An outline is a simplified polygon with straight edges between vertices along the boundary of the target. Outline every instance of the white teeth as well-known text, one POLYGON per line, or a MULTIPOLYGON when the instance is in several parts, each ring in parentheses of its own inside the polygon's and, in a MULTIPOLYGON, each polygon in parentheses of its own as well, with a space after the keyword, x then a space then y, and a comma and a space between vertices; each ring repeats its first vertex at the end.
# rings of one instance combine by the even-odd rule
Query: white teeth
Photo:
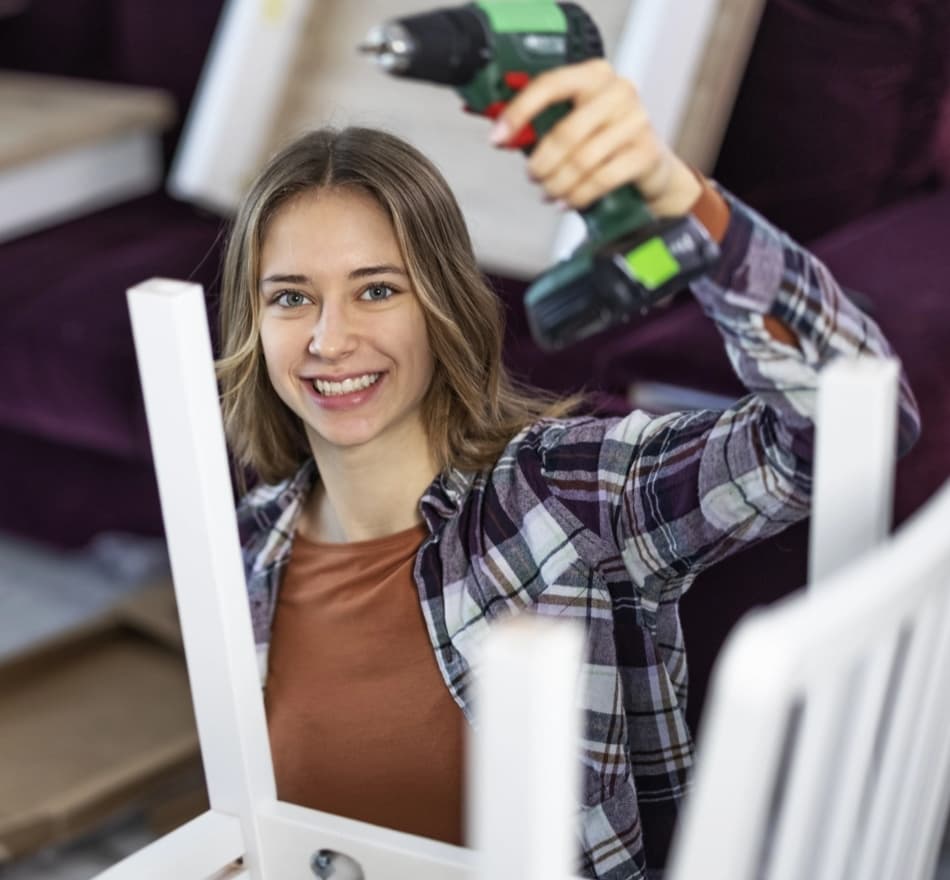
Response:
POLYGON ((378 380, 381 374, 377 373, 371 373, 355 378, 348 378, 340 382, 333 382, 321 380, 314 380, 314 386, 321 395, 332 396, 350 393, 367 388, 378 380))

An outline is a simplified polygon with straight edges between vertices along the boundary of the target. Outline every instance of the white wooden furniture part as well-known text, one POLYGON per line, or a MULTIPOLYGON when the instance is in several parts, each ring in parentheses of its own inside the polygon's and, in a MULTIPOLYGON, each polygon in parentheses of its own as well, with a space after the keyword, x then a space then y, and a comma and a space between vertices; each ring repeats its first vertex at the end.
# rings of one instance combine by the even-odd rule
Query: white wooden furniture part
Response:
POLYGON ((853 443, 842 443, 845 433, 818 443, 821 453, 836 445, 839 452, 817 464, 824 483, 816 501, 837 482, 829 467, 849 468, 853 455, 864 461, 864 480, 877 488, 857 486, 855 507, 826 495, 818 546, 840 534, 845 551, 821 553, 811 588, 744 619, 730 636, 716 667, 698 751, 694 785, 674 845, 668 880, 817 878, 824 880, 923 880, 932 877, 950 799, 950 547, 950 482, 891 539, 872 547, 886 528, 881 519, 889 515, 890 475, 881 473, 879 458, 893 448, 896 371, 887 365, 843 364, 822 385, 822 414, 849 432, 853 443), (877 433, 865 433, 846 414, 877 422, 877 433))
MULTIPOLYGON (((861 557, 885 540, 890 530, 893 494, 899 366, 896 360, 863 358, 832 363, 823 373, 817 402, 815 466, 809 549, 809 590, 823 589, 834 571, 861 557)), ((854 832, 873 738, 866 733, 874 729, 869 719, 864 721, 856 744, 846 751, 829 747, 828 731, 841 729, 855 705, 882 695, 893 658, 894 643, 885 643, 871 670, 857 669, 827 681, 809 695, 801 709, 792 764, 783 788, 774 845, 773 880, 791 880, 806 873, 813 877, 820 871, 833 878, 844 867, 845 847, 833 847, 825 856, 802 844, 824 834, 831 842, 854 832), (821 804, 828 778, 837 777, 836 797, 827 799, 825 810, 815 810, 815 803, 821 804)))
MULTIPOLYGON (((940 550, 950 511, 950 486, 889 543, 873 553, 815 582, 815 588, 747 619, 731 639, 717 670, 697 766, 696 788, 674 851, 671 880, 704 877, 924 877, 933 864, 948 797, 950 709, 936 697, 950 686, 950 621, 947 598, 949 551, 940 550), (798 722, 796 748, 818 736, 819 762, 789 757, 782 776, 782 757, 801 698, 832 710, 798 722), (808 797, 791 818, 772 801, 778 779, 788 799, 808 797), (839 706, 826 698, 829 692, 852 698, 839 706), (803 838, 782 831, 797 822, 803 838), (847 687, 861 668, 858 688, 847 687)), ((318 849, 351 854, 371 879, 473 877, 478 866, 472 852, 276 801, 241 572, 203 301, 199 286, 153 280, 129 293, 157 467, 213 810, 100 876, 112 880, 178 875, 183 878, 221 876, 231 858, 244 853, 246 865, 227 874, 255 878, 294 876, 318 849)), ((896 370, 888 365, 848 364, 823 384, 823 411, 836 412, 836 394, 854 399, 863 386, 880 405, 855 412, 892 434, 896 370)), ((889 498, 889 474, 877 467, 877 489, 864 497, 879 513, 864 518, 867 527, 847 532, 856 553, 881 535, 882 499, 889 498)), ((871 443, 869 461, 888 455, 888 443, 871 443)), ((843 428, 869 438, 862 423, 847 419, 843 428)), ((500 864, 517 864, 531 855, 523 850, 500 864)), ((837 444, 819 436, 819 449, 837 444)))
MULTIPOLYGON (((171 194, 231 214, 248 183, 267 156, 297 133, 322 125, 371 125, 393 131, 423 150, 444 173, 466 214, 480 266, 524 278, 537 273, 576 244, 584 226, 574 214, 565 218, 543 202, 537 187, 528 182, 522 154, 489 148, 487 121, 461 113, 459 97, 446 88, 388 77, 357 54, 356 47, 371 26, 383 20, 462 2, 413 0, 227 0, 168 181, 171 194)), ((582 4, 601 28, 607 53, 621 74, 635 81, 658 133, 694 165, 710 172, 719 147, 765 0, 586 0, 582 4)))
POLYGON ((579 728, 574 687, 580 667, 583 637, 570 623, 519 620, 511 633, 503 625, 485 642, 482 678, 492 684, 477 697, 485 718, 475 756, 474 837, 491 850, 483 865, 470 850, 277 801, 252 633, 204 301, 200 285, 156 278, 129 290, 129 304, 209 796, 210 811, 101 874, 99 880, 142 880, 175 877, 185 880, 238 876, 254 880, 316 876, 308 866, 318 852, 344 853, 362 868, 362 876, 336 864, 332 880, 467 880, 476 876, 497 880, 538 880, 553 876, 568 877, 572 865, 577 778, 569 771, 547 781, 549 766, 573 766, 579 728), (510 730, 512 714, 525 739, 544 747, 514 757, 510 749, 498 749, 510 730), (542 831, 561 840, 560 847, 536 847, 542 831), (506 803, 497 799, 501 789, 516 792, 506 803), (516 809, 531 819, 513 823, 516 809), (241 855, 244 867, 227 867, 241 855))

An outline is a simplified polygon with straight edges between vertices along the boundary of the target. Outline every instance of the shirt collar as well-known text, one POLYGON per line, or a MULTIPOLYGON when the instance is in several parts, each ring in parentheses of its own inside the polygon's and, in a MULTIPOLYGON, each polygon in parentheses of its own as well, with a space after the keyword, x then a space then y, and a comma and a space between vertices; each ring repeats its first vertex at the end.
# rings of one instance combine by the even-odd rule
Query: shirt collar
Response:
MULTIPOLYGON (((245 504, 254 511, 256 520, 267 527, 273 526, 288 507, 295 503, 299 505, 311 490, 318 476, 314 459, 309 457, 292 477, 276 485, 258 487, 250 492, 245 504)), ((435 533, 443 522, 456 516, 460 512, 464 500, 474 481, 475 473, 451 468, 438 474, 420 499, 420 511, 431 532, 435 533)))
POLYGON ((452 468, 440 473, 430 485, 420 500, 420 510, 431 532, 435 533, 443 522, 454 517, 460 512, 464 500, 474 481, 474 473, 452 468))
POLYGON ((269 529, 276 524, 288 507, 300 504, 312 488, 317 476, 315 463, 312 458, 308 458, 301 465, 293 476, 276 484, 261 485, 254 488, 246 495, 242 502, 242 509, 251 514, 258 527, 269 529))

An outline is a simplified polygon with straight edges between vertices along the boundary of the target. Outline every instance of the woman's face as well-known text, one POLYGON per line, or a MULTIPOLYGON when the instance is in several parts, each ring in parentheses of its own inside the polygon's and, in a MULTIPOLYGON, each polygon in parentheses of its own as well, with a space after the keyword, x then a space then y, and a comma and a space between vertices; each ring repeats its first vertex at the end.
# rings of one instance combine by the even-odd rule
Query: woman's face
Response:
POLYGON ((261 340, 270 381, 281 399, 302 419, 314 452, 360 446, 398 444, 417 438, 422 428, 421 404, 433 375, 433 357, 429 346, 423 309, 412 288, 390 219, 372 197, 357 190, 314 190, 295 198, 282 207, 268 225, 262 249, 259 293, 262 307, 261 340))

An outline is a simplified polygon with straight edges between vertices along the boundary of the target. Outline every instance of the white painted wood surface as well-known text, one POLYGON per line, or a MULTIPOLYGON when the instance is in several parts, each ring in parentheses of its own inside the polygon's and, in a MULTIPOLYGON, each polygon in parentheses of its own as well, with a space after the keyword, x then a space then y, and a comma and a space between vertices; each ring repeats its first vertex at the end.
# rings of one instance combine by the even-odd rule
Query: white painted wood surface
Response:
MULTIPOLYGON (((864 357, 837 360, 823 370, 817 400, 815 466, 809 546, 809 590, 824 589, 835 571, 862 557, 885 540, 890 530, 896 448, 899 362, 864 357)), ((865 728, 856 729, 853 743, 846 749, 829 748, 828 731, 844 729, 852 712, 871 713, 886 693, 888 673, 894 660, 895 636, 884 636, 873 660, 865 667, 814 685, 803 707, 795 753, 785 784, 774 845, 773 880, 795 880, 800 876, 818 877, 822 871, 833 877, 844 867, 845 849, 831 846, 827 855, 819 858, 819 847, 802 847, 801 840, 847 839, 857 825, 864 783, 873 751, 873 716, 867 719, 865 728), (822 813, 813 808, 817 802, 828 805, 822 813), (827 790, 831 779, 835 779, 835 793, 827 790)))
MULTIPOLYGON (((244 852, 243 841, 239 819, 214 811, 208 811, 149 845, 147 849, 100 873, 95 880, 170 880, 174 878, 204 880, 221 871, 223 866, 236 861, 244 852)), ((231 873, 231 880, 237 876, 231 873)))
MULTIPOLYGON (((216 876, 266 880, 309 875, 311 860, 318 854, 332 854, 335 880, 473 880, 477 863, 471 850, 277 801, 258 676, 203 294, 199 285, 154 278, 130 290, 128 298, 179 611, 211 808, 208 813, 119 863, 101 877, 112 880, 174 877, 189 880, 216 876), (232 871, 228 864, 241 854, 244 867, 232 871)), ((582 638, 569 622, 541 620, 511 630, 502 624, 486 641, 487 666, 493 684, 481 700, 494 744, 514 699, 520 706, 521 717, 543 743, 517 757, 482 749, 477 788, 494 802, 476 801, 475 813, 487 818, 496 805, 505 816, 511 804, 496 804, 498 791, 530 789, 520 804, 544 816, 546 833, 563 843, 544 852, 518 842, 513 828, 489 835, 490 846, 506 848, 488 864, 512 863, 514 872, 491 874, 492 880, 552 876, 551 872, 520 873, 532 858, 537 866, 562 865, 555 873, 567 878, 576 834, 573 812, 576 796, 571 770, 551 777, 550 762, 577 764, 578 730, 575 689, 561 686, 579 678, 582 638)), ((498 828, 497 817, 478 823, 478 829, 498 828)), ((536 822, 533 842, 540 840, 542 827, 536 822)))
POLYGON ((202 288, 198 285, 154 278, 129 290, 128 300, 185 651, 211 810, 240 818, 248 864, 253 869, 261 851, 256 806, 277 798, 245 587, 230 476, 202 288))
POLYGON ((828 570, 811 588, 744 619, 731 635, 717 663, 698 749, 694 786, 675 843, 668 880, 742 880, 810 877, 822 880, 926 880, 933 874, 950 798, 950 612, 950 545, 945 538, 950 515, 950 482, 891 539, 882 539, 881 511, 890 507, 890 477, 880 475, 882 449, 893 448, 895 410, 885 414, 880 401, 894 401, 896 373, 890 366, 843 362, 822 379, 822 411, 829 419, 819 451, 822 492, 845 471, 853 481, 838 490, 856 489, 854 506, 835 500, 836 519, 824 518, 820 540, 832 540, 842 517, 844 549, 829 557, 828 570), (854 414, 851 406, 863 400, 870 411, 854 414), (849 471, 853 459, 871 473, 849 471))
POLYGON ((579 746, 581 731, 578 704, 578 679, 584 652, 584 634, 580 624, 532 616, 496 622, 483 647, 476 701, 480 729, 470 748, 470 837, 479 856, 478 880, 546 880, 570 877, 577 863, 578 847, 575 818, 580 801, 579 746))
POLYGON ((237 204, 236 194, 244 191, 259 164, 280 105, 303 18, 316 0, 227 0, 216 30, 168 178, 168 190, 178 198, 195 201, 219 212, 230 213, 237 204))
POLYGON ((817 402, 815 468, 809 548, 809 583, 815 587, 842 565, 846 564, 879 544, 889 534, 892 515, 894 468, 896 453, 899 364, 895 359, 863 358, 835 361, 823 371, 817 402))

